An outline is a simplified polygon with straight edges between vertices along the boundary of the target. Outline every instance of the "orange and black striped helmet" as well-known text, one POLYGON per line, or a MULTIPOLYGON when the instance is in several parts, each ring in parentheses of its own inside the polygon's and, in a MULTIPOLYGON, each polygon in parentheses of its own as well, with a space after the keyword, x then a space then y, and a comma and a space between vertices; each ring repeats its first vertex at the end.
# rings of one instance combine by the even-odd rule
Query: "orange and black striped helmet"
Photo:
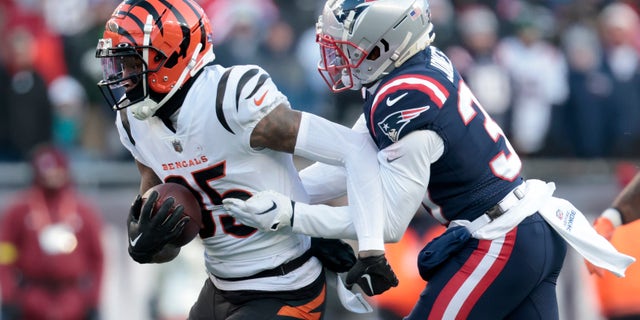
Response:
POLYGON ((126 0, 120 3, 106 23, 103 38, 99 40, 95 56, 101 59, 103 67, 104 77, 98 86, 116 88, 124 80, 135 77, 123 71, 126 58, 134 57, 143 61, 135 82, 141 82, 155 93, 172 95, 172 89, 182 86, 195 72, 214 59, 212 44, 212 32, 209 20, 202 8, 194 0, 126 0))

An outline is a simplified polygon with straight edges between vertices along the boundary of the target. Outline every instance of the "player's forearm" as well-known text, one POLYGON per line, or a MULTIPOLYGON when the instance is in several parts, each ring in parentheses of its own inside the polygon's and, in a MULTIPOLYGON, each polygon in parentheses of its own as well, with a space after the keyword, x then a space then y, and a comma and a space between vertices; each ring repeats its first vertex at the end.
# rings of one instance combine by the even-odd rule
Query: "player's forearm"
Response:
POLYGON ((311 160, 339 166, 344 166, 347 172, 347 188, 350 214, 353 220, 353 224, 358 235, 359 249, 364 250, 384 250, 383 231, 383 204, 382 189, 379 178, 379 169, 376 156, 377 149, 366 133, 360 133, 311 114, 303 113, 296 143, 295 154, 311 160))
POLYGON ((378 158, 380 165, 380 175, 384 192, 386 217, 385 224, 385 242, 396 242, 401 239, 415 213, 420 206, 426 194, 431 171, 429 164, 435 162, 442 153, 442 140, 432 131, 416 131, 404 137, 399 141, 380 151, 378 158))
POLYGON ((632 222, 640 218, 640 172, 634 178, 622 191, 614 201, 613 200, 612 206, 619 210, 622 219, 622 223, 624 224, 632 222))
POLYGON ((333 207, 326 205, 310 205, 298 202, 295 205, 292 231, 294 232, 308 235, 312 237, 317 237, 333 239, 346 239, 357 240, 357 236, 350 214, 348 207, 333 207))
POLYGON ((317 162, 300 171, 299 174, 306 192, 309 197, 309 203, 311 204, 324 203, 341 197, 347 195, 346 170, 342 167, 334 166, 323 163, 317 162))
POLYGON ((152 169, 146 166, 137 160, 136 162, 137 167, 141 176, 139 191, 139 194, 142 195, 149 189, 154 186, 162 183, 162 181, 155 173, 152 169))
POLYGON ((254 148, 263 148, 290 153, 293 153, 296 142, 296 138, 298 134, 301 115, 301 112, 292 110, 286 105, 279 105, 271 111, 265 117, 260 120, 252 131, 250 141, 250 145, 254 148))

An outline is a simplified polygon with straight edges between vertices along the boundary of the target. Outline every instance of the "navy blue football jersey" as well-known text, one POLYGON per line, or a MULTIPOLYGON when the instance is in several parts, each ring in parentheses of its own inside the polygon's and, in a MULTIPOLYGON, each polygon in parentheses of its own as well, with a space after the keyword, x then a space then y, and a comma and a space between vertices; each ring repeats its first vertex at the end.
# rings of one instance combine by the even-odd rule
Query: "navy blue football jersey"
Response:
POLYGON ((423 204, 430 213, 443 222, 459 219, 474 219, 496 204, 511 190, 522 183, 521 170, 521 161, 511 146, 500 127, 495 123, 481 106, 450 61, 441 51, 432 46, 417 54, 387 76, 372 90, 366 91, 364 110, 368 129, 379 149, 383 149, 416 130, 433 130, 444 140, 444 154, 431 166, 431 175, 426 196, 423 204))

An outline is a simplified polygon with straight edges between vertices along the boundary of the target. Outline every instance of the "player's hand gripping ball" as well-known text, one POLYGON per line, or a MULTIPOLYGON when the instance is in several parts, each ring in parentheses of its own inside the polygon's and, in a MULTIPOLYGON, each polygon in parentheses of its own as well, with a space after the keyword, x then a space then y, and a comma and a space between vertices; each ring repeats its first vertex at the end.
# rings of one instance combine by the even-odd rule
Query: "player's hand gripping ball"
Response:
POLYGON ((199 203, 191 191, 183 185, 176 183, 167 182, 162 184, 157 185, 149 189, 142 197, 142 207, 152 191, 158 191, 158 197, 150 217, 153 217, 167 199, 173 198, 174 202, 171 208, 170 215, 175 213, 175 210, 178 205, 182 205, 183 209, 181 214, 190 218, 180 235, 175 239, 170 242, 177 246, 184 246, 195 238, 203 226, 201 210, 199 203))

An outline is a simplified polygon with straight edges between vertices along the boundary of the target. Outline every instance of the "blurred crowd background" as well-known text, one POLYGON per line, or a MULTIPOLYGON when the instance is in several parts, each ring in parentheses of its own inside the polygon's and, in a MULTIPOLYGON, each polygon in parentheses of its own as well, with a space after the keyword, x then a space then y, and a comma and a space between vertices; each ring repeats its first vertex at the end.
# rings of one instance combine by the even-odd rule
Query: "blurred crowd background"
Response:
MULTIPOLYGON (((640 0, 429 0, 436 33, 435 45, 448 54, 489 114, 499 123, 525 162, 526 175, 558 182, 559 195, 571 200, 591 218, 600 213, 638 169, 640 149, 640 0)), ((186 250, 179 260, 163 266, 139 266, 127 259, 124 217, 136 192, 138 179, 130 154, 121 146, 114 125, 115 113, 106 105, 96 85, 102 76, 100 63, 93 57, 106 20, 120 0, 0 0, 0 148, 0 203, 3 207, 19 188, 29 185, 28 161, 35 146, 51 143, 68 155, 71 169, 80 192, 95 202, 104 220, 105 271, 101 312, 104 319, 169 319, 194 301, 202 281, 187 276, 190 272, 202 276, 199 248, 186 250)), ((199 0, 213 25, 216 62, 222 65, 257 64, 267 70, 281 90, 288 96, 293 108, 317 114, 350 127, 362 110, 359 92, 330 93, 315 67, 320 56, 315 41, 315 22, 324 0, 199 0)), ((395 246, 398 261, 406 260, 405 283, 411 285, 375 301, 379 319, 394 319, 410 307, 405 297, 417 294, 422 285, 415 277, 415 253, 433 233, 432 223, 417 219, 401 244, 395 246)), ((579 258, 569 255, 559 291, 563 319, 599 319, 599 303, 579 258)), ((349 319, 345 314, 327 319, 349 319)), ((372 315, 363 317, 351 316, 355 319, 374 319, 372 315)))
MULTIPOLYGON (((431 0, 432 19, 436 30, 435 44, 449 54, 484 107, 503 128, 520 154, 533 157, 619 158, 640 156, 640 32, 637 1, 629 0, 431 0)), ((53 141, 70 152, 75 159, 122 159, 128 156, 117 140, 112 122, 115 114, 106 106, 96 85, 101 76, 101 68, 93 54, 105 21, 119 1, 113 0, 0 0, 0 81, 0 161, 22 161, 33 146, 44 141, 53 141)), ((315 44, 314 23, 324 1, 314 0, 199 0, 212 22, 217 63, 228 66, 234 64, 259 64, 268 71, 295 108, 315 113, 350 126, 361 108, 358 92, 331 95, 317 72, 318 50, 315 44)))

